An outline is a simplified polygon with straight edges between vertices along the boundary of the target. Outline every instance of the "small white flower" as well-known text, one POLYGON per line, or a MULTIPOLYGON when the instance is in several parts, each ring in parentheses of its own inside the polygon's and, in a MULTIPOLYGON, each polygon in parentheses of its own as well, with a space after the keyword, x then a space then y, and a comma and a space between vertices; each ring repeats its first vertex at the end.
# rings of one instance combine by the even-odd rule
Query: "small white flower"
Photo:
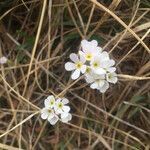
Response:
POLYGON ((84 57, 82 56, 78 57, 78 55, 73 53, 71 54, 70 55, 70 59, 74 62, 67 62, 65 65, 65 69, 68 71, 73 71, 72 76, 71 74, 71 78, 75 80, 76 79, 80 76, 80 73, 85 73, 86 69, 85 61, 86 63, 86 61, 84 57))
POLYGON ((59 120, 65 123, 71 120, 72 116, 69 112, 70 111, 70 107, 65 104, 68 104, 69 102, 69 100, 65 98, 58 98, 56 101, 55 98, 53 95, 51 95, 47 97, 44 102, 45 107, 41 110, 41 118, 43 119, 47 119, 50 123, 51 125, 55 125, 59 120))
POLYGON ((110 72, 111 73, 116 71, 116 69, 117 68, 113 67, 115 63, 115 61, 111 59, 110 59, 106 61, 105 60, 102 66, 106 71, 106 72, 110 72))
POLYGON ((84 57, 87 61, 91 61, 95 55, 99 55, 102 51, 102 48, 97 46, 99 45, 98 44, 96 40, 94 40, 90 41, 90 42, 86 40, 82 40, 81 43, 81 45, 82 51, 79 51, 79 54, 83 56, 84 56, 84 57))
POLYGON ((53 108, 55 105, 55 99, 53 95, 51 95, 46 98, 48 99, 45 99, 44 104, 46 108, 53 108))
POLYGON ((60 98, 56 100, 56 105, 55 103, 54 109, 57 115, 58 114, 64 113, 64 116, 66 112, 68 114, 69 110, 70 112, 70 107, 65 104, 68 104, 69 103, 68 99, 64 98, 60 99, 62 98, 60 98))
POLYGON ((107 73, 106 76, 107 81, 114 84, 118 81, 117 74, 114 72, 110 73, 107 73))
POLYGON ((43 108, 41 111, 41 118, 44 119, 50 119, 54 117, 55 115, 54 110, 50 108, 43 108))
POLYGON ((64 115, 62 113, 61 117, 61 121, 64 123, 67 123, 68 122, 72 119, 72 115, 69 113, 64 115))
POLYGON ((5 64, 6 63, 8 59, 5 57, 1 57, 0 60, 0 64, 5 64))
POLYGON ((113 72, 117 69, 115 67, 111 67, 115 64, 115 61, 111 59, 109 59, 109 56, 107 52, 103 52, 99 55, 94 57, 92 61, 90 63, 91 67, 96 74, 106 74, 106 72, 113 72))

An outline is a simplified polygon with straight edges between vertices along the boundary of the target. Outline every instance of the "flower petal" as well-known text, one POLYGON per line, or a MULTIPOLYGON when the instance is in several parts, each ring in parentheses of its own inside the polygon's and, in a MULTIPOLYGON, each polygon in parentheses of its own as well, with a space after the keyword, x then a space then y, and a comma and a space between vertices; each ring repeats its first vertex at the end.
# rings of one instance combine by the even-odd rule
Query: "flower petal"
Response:
POLYGON ((5 64, 6 63, 8 59, 7 58, 3 56, 3 57, 0 58, 0 64, 5 64))
POLYGON ((85 77, 85 79, 87 83, 91 83, 95 81, 95 80, 91 74, 86 74, 85 77))
POLYGON ((107 81, 114 84, 118 81, 117 74, 115 73, 108 73, 106 76, 107 81))
POLYGON ((61 119, 66 118, 68 116, 68 112, 65 112, 61 113, 61 119))
POLYGON ((51 125, 55 125, 59 119, 58 116, 55 115, 52 119, 48 119, 48 121, 49 121, 51 125))
POLYGON ((71 77, 73 80, 77 79, 80 75, 80 70, 78 69, 76 70, 72 73, 71 77))
POLYGON ((48 120, 52 119, 55 115, 53 111, 52 113, 49 113, 48 118, 48 120))
POLYGON ((82 55, 80 55, 80 61, 84 64, 86 61, 85 57, 82 55))
POLYGON ((74 53, 71 53, 70 55, 70 59, 74 62, 78 62, 79 60, 78 55, 74 53))
POLYGON ((105 74, 106 74, 106 70, 105 70, 102 68, 96 68, 98 69, 94 69, 94 72, 100 75, 105 74))
POLYGON ((70 107, 68 106, 63 106, 63 111, 68 113, 70 111, 70 107))
POLYGON ((101 59, 104 61, 109 60, 109 56, 108 52, 104 51, 103 51, 100 56, 100 60, 101 59))
POLYGON ((99 89, 101 93, 105 93, 106 91, 109 87, 109 83, 106 81, 105 80, 105 84, 99 89))
POLYGON ((71 71, 75 69, 76 68, 74 63, 70 62, 68 62, 65 64, 65 68, 67 71, 71 71))
POLYGON ((98 84, 99 83, 95 82, 93 84, 92 83, 90 87, 93 89, 97 89, 98 88, 98 84))
POLYGON ((62 101, 62 102, 64 105, 69 103, 69 100, 67 98, 63 98, 62 101))
POLYGON ((97 47, 98 46, 98 42, 96 40, 92 40, 91 43, 92 46, 97 47))
POLYGON ((60 120, 64 123, 66 123, 72 119, 72 115, 69 113, 68 112, 68 116, 64 118, 63 118, 60 120))
POLYGON ((83 75, 86 71, 86 65, 84 65, 81 67, 81 71, 83 75))
POLYGON ((44 106, 48 108, 50 103, 50 99, 46 98, 48 99, 45 99, 44 104, 44 106))
POLYGON ((45 120, 46 119, 48 118, 48 113, 47 112, 43 112, 42 114, 41 112, 41 118, 45 120))
POLYGON ((105 82, 105 80, 99 80, 98 85, 100 88, 104 86, 105 82))
POLYGON ((109 71, 111 73, 115 72, 116 70, 116 68, 115 67, 111 67, 106 70, 109 71))

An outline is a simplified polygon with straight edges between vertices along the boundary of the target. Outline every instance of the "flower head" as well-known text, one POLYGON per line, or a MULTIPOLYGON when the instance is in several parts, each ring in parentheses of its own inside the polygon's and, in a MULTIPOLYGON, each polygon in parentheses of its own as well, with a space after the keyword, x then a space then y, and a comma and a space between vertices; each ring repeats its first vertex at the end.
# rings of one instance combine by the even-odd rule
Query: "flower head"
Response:
POLYGON ((56 124, 59 119, 57 115, 55 113, 53 109, 49 108, 43 108, 41 111, 41 118, 43 119, 47 119, 50 123, 52 125, 56 124))
POLYGON ((70 58, 74 63, 70 62, 67 62, 65 65, 66 70, 70 71, 74 71, 73 72, 71 76, 72 79, 76 79, 80 76, 80 72, 84 75, 86 82, 90 84, 90 86, 92 89, 96 89, 103 93, 109 88, 109 83, 111 83, 115 84, 117 81, 118 80, 117 77, 116 72, 115 74, 116 68, 113 66, 115 65, 115 61, 112 59, 110 59, 108 52, 104 51, 102 51, 102 48, 98 46, 98 44, 96 40, 89 41, 85 40, 82 40, 81 43, 81 49, 79 52, 79 58, 77 54, 72 54, 71 53, 70 58))
POLYGON ((64 113, 68 113, 70 111, 70 107, 65 104, 68 104, 69 103, 68 99, 64 98, 60 99, 62 98, 60 98, 56 100, 56 104, 54 108, 56 113, 59 114, 64 113))
POLYGON ((80 73, 85 73, 86 69, 85 61, 86 63, 86 61, 84 57, 82 56, 79 57, 77 54, 72 53, 71 55, 70 53, 70 59, 74 62, 67 62, 65 65, 65 69, 68 71, 73 71, 72 75, 71 76, 72 79, 77 79, 80 75, 80 73))
POLYGON ((118 81, 117 74, 114 72, 110 73, 107 73, 106 76, 107 81, 114 84, 118 81))
POLYGON ((81 43, 81 45, 82 51, 79 51, 79 54, 83 56, 87 61, 91 61, 95 55, 99 55, 100 54, 102 50, 101 47, 98 47, 98 44, 96 40, 93 40, 90 42, 86 40, 82 40, 81 43))
POLYGON ((71 120, 72 116, 69 111, 70 111, 70 107, 65 104, 68 104, 69 102, 69 100, 65 98, 59 98, 56 100, 55 100, 56 98, 52 95, 51 95, 47 97, 44 102, 45 107, 41 110, 41 118, 43 119, 47 119, 50 123, 51 125, 55 125, 59 120, 65 123, 71 120))
POLYGON ((55 99, 53 95, 51 95, 46 98, 48 99, 45 99, 44 104, 46 108, 53 108, 55 105, 55 99))
POLYGON ((3 57, 0 58, 0 64, 5 64, 6 63, 8 59, 7 58, 3 56, 3 57))

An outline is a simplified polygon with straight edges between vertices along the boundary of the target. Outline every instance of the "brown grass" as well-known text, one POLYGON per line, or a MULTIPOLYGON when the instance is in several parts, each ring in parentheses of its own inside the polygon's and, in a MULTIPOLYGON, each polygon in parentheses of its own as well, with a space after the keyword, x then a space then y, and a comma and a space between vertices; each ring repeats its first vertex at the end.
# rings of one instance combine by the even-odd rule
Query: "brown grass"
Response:
POLYGON ((137 150, 148 150, 150 147, 149 138, 150 140, 150 81, 150 55, 149 43, 150 35, 150 2, 147 0, 89 0, 57 0, 53 1, 47 0, 40 1, 40 0, 8 0, 0 2, 0 56, 6 56, 9 60, 7 64, 0 66, 0 149, 16 150, 19 149, 35 150, 40 149, 44 150, 53 149, 71 149, 118 150, 128 150, 132 149, 137 150), (90 40, 95 38, 101 47, 110 53, 111 57, 116 61, 117 70, 119 81, 115 86, 111 86, 107 92, 103 94, 89 88, 82 77, 74 82, 70 78, 70 73, 65 71, 64 66, 71 52, 78 52, 80 45, 80 41, 85 38, 90 40), (73 115, 73 119, 70 123, 66 124, 59 123, 52 127, 47 121, 43 121, 40 117, 40 110, 43 106, 44 99, 51 94, 58 96, 66 96, 70 101, 71 111, 73 115))

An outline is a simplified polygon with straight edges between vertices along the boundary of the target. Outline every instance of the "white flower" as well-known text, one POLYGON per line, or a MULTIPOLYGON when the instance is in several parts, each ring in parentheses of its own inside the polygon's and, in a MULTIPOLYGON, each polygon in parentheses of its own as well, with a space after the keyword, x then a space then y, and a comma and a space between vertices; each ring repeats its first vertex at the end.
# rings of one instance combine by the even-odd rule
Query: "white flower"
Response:
POLYGON ((86 61, 84 57, 82 56, 80 56, 80 59, 77 54, 72 53, 71 55, 70 53, 70 59, 74 62, 67 62, 65 65, 65 69, 68 71, 73 71, 72 76, 71 74, 71 78, 75 80, 76 79, 80 76, 80 73, 85 73, 86 69, 86 65, 83 64, 86 62, 86 61))
POLYGON ((114 84, 118 81, 117 74, 114 72, 110 73, 107 73, 106 76, 107 81, 114 84))
POLYGON ((116 69, 117 68, 113 67, 115 63, 115 61, 111 59, 110 59, 106 61, 105 60, 102 66, 104 69, 105 70, 107 71, 105 72, 110 72, 111 73, 116 71, 116 69))
POLYGON ((71 120, 72 116, 69 111, 70 111, 70 107, 65 104, 68 104, 69 102, 69 100, 65 98, 59 98, 56 100, 55 100, 56 98, 52 95, 51 95, 47 97, 44 102, 45 107, 41 110, 41 118, 43 119, 47 119, 50 123, 51 125, 55 125, 59 120, 65 123, 71 120))
POLYGON ((101 54, 97 55, 96 54, 92 60, 91 60, 90 64, 93 71, 98 74, 105 74, 106 72, 107 71, 103 68, 106 67, 106 62, 107 64, 109 60, 109 56, 107 52, 102 52, 101 54))
POLYGON ((95 55, 99 55, 102 51, 102 48, 97 46, 99 45, 98 44, 96 40, 93 40, 90 42, 86 40, 82 40, 81 43, 81 45, 82 51, 79 51, 79 54, 83 56, 84 56, 84 57, 87 61, 91 61, 95 55))
POLYGON ((55 105, 55 99, 53 95, 51 95, 46 98, 48 99, 45 99, 44 104, 46 108, 53 108, 55 105))
POLYGON ((0 64, 5 64, 6 63, 8 59, 5 57, 1 57, 0 60, 0 64))
POLYGON ((61 120, 63 123, 67 123, 68 122, 72 119, 72 116, 69 112, 66 116, 66 113, 65 115, 61 115, 61 120))
POLYGON ((106 74, 106 72, 113 72, 117 69, 115 67, 111 67, 115 64, 115 61, 111 59, 109 59, 109 56, 107 52, 103 52, 99 55, 95 56, 91 62, 90 63, 92 70, 97 74, 106 74))
POLYGON ((64 116, 66 112, 67 114, 70 110, 70 107, 65 104, 68 104, 69 103, 68 99, 64 98, 60 99, 62 98, 60 98, 56 100, 56 105, 55 103, 54 109, 57 115, 58 114, 64 113, 64 116))
POLYGON ((41 118, 43 119, 47 119, 50 123, 52 125, 56 124, 59 119, 57 115, 55 114, 53 109, 49 108, 43 108, 41 111, 41 118))

